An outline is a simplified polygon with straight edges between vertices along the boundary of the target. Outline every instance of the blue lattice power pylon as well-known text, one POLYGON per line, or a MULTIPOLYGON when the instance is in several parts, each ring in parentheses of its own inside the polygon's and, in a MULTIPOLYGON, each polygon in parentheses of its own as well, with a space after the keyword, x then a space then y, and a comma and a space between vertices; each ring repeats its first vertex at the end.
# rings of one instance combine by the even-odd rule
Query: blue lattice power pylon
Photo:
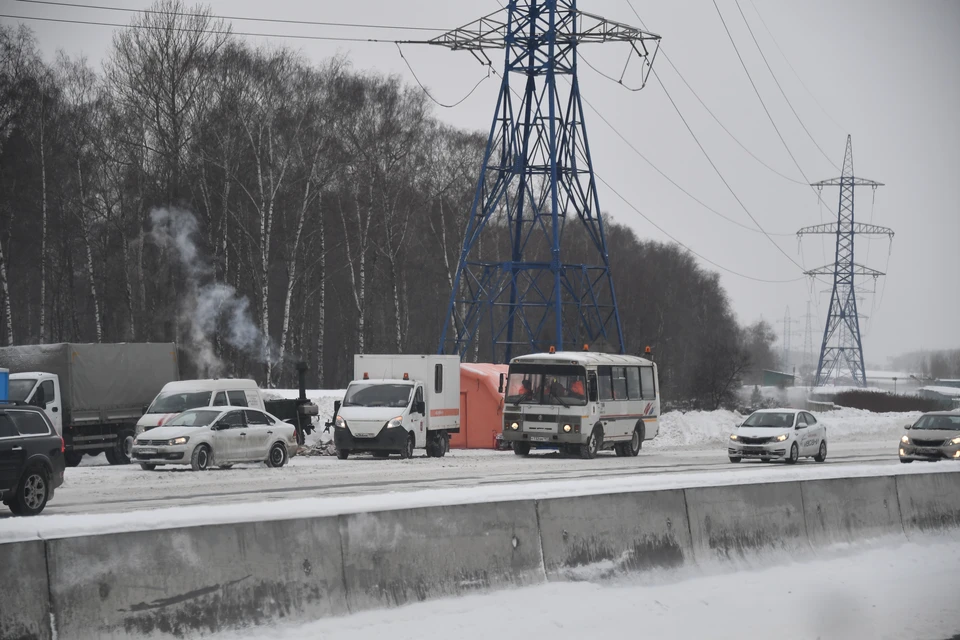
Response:
POLYGON ((892 240, 894 233, 890 228, 854 222, 854 191, 857 186, 880 187, 882 183, 855 177, 853 172, 852 141, 848 134, 841 177, 814 183, 815 187, 840 186, 838 222, 803 228, 797 232, 798 237, 810 234, 827 234, 836 236, 836 263, 805 272, 810 276, 824 275, 833 276, 832 294, 818 363, 815 386, 820 386, 835 378, 845 369, 856 386, 866 386, 866 379, 857 305, 855 278, 865 276, 876 278, 886 274, 856 263, 854 259, 855 237, 859 235, 886 235, 892 240))
POLYGON ((483 61, 486 49, 505 49, 504 73, 442 335, 439 352, 464 355, 482 339, 494 362, 506 362, 519 352, 579 347, 583 343, 605 342, 612 351, 623 352, 624 344, 577 79, 578 47, 582 43, 627 42, 643 62, 643 79, 645 83, 660 39, 656 35, 577 10, 576 0, 512 0, 507 8, 431 40, 432 44, 467 50, 483 61), (573 221, 575 229, 565 229, 573 221))

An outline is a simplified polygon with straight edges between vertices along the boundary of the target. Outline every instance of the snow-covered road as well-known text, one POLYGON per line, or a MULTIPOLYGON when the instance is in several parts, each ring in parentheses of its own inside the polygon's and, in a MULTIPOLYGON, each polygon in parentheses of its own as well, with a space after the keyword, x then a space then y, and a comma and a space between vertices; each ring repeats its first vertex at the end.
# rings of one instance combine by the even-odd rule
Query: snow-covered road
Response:
MULTIPOLYGON (((511 453, 480 450, 452 451, 443 459, 427 458, 421 451, 416 459, 402 460, 394 457, 384 461, 361 455, 342 462, 334 457, 295 457, 285 469, 269 469, 262 465, 238 465, 232 469, 196 472, 180 467, 162 467, 155 471, 143 471, 137 465, 109 466, 99 458, 87 459, 81 467, 67 470, 66 481, 46 508, 44 514, 101 513, 179 506, 353 495, 427 489, 501 485, 506 483, 686 474, 714 471, 749 475, 761 470, 772 473, 789 471, 783 463, 744 462, 737 465, 730 464, 723 449, 644 449, 637 458, 619 458, 609 451, 592 461, 561 457, 555 453, 537 453, 523 459, 511 453)), ((827 462, 822 465, 804 459, 792 470, 815 474, 825 467, 866 463, 899 465, 893 444, 864 442, 833 444, 827 462)), ((7 515, 0 512, 0 523, 7 515)))
POLYGON ((960 537, 951 536, 856 552, 824 554, 818 560, 732 573, 700 569, 634 578, 632 582, 606 586, 592 583, 552 583, 536 587, 421 603, 395 609, 374 611, 300 625, 278 626, 219 634, 215 639, 262 640, 273 639, 430 640, 519 639, 582 640, 586 638, 707 638, 714 639, 775 638, 779 640, 948 640, 960 633, 960 608, 955 597, 960 588, 960 537))

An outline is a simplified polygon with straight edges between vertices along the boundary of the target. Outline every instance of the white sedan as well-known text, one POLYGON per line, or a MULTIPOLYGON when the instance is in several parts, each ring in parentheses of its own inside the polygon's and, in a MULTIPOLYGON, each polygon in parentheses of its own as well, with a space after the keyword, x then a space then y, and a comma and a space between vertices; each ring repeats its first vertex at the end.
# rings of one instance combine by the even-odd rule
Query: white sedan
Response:
POLYGON ((806 411, 791 409, 769 409, 753 412, 730 436, 728 446, 728 455, 731 462, 738 463, 746 457, 766 461, 782 459, 791 464, 796 463, 800 457, 812 457, 818 462, 823 462, 827 455, 827 438, 825 426, 817 421, 813 415, 806 411))
POLYGON ((133 444, 132 457, 144 470, 153 470, 159 465, 190 465, 194 470, 201 471, 216 466, 226 470, 236 463, 251 462, 263 462, 271 467, 282 467, 297 450, 296 432, 295 427, 266 412, 255 409, 234 407, 192 409, 181 413, 163 425, 145 432, 138 436, 133 444))

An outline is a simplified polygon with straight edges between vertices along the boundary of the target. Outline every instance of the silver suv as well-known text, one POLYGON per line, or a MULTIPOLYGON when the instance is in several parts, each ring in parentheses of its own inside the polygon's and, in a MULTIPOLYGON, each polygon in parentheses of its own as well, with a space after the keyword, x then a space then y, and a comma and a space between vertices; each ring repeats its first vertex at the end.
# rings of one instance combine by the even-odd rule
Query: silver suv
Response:
POLYGON ((899 455, 901 463, 907 463, 917 460, 935 461, 942 459, 960 459, 960 412, 952 411, 929 412, 921 416, 913 425, 907 424, 904 428, 910 432, 902 436, 899 446, 899 455))

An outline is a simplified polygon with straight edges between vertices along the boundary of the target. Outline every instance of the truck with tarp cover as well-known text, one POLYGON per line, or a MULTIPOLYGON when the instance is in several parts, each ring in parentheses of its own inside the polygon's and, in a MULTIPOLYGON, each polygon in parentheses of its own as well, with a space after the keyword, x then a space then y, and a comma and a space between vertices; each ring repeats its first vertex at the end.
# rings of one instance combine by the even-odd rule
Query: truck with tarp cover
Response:
POLYGON ((104 451, 110 464, 129 464, 137 420, 165 384, 179 378, 177 350, 173 343, 140 343, 90 344, 59 343, 55 344, 0 347, 0 366, 9 370, 9 401, 29 404, 43 409, 64 439, 66 450, 66 461, 69 466, 78 466, 84 454, 96 455, 104 451))

